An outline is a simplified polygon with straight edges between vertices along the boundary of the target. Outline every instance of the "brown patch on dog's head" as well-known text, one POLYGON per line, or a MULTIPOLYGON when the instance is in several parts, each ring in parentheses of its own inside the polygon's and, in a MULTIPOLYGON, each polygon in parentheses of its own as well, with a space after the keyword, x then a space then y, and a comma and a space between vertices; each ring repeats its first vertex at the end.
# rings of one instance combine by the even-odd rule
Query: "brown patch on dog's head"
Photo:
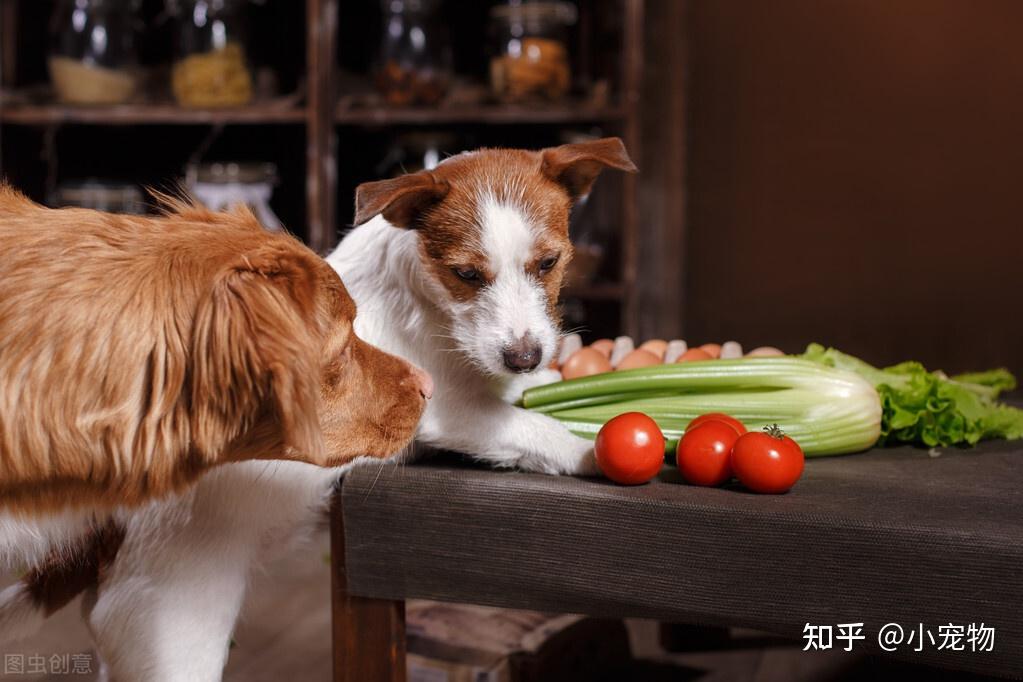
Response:
POLYGON ((491 374, 523 371, 523 363, 501 360, 509 349, 522 347, 528 336, 541 361, 537 366, 545 366, 555 352, 558 323, 557 302, 566 266, 573 255, 567 228, 572 205, 589 191, 603 168, 636 171, 619 138, 608 138, 535 151, 508 149, 485 149, 448 158, 435 169, 359 186, 356 193, 356 225, 380 215, 397 227, 417 230, 422 266, 438 293, 439 307, 447 311, 459 337, 481 339, 463 349, 474 364, 491 374), (522 315, 499 313, 522 299, 522 315), (543 301, 533 301, 532 289, 541 289, 543 301))
POLYGON ((542 174, 561 185, 574 200, 589 193, 593 184, 603 169, 611 168, 634 173, 638 170, 628 155, 621 140, 617 138, 605 138, 591 141, 569 144, 541 151, 542 162, 541 169, 542 174))

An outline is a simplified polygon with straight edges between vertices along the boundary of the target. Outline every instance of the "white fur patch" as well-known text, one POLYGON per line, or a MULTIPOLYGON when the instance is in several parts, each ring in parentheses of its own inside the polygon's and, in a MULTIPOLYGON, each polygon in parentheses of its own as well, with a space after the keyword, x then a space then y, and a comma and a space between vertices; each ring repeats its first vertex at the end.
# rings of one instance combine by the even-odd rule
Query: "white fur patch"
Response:
POLYGON ((51 552, 57 550, 62 550, 87 533, 92 527, 93 511, 89 509, 72 509, 49 514, 31 515, 18 512, 0 512, 0 569, 22 569, 33 566, 51 552))
POLYGON ((555 354, 558 331, 548 314, 546 296, 542 283, 525 270, 533 255, 537 231, 519 207, 497 202, 493 197, 483 196, 478 202, 478 220, 480 227, 480 242, 494 280, 467 306, 469 315, 462 315, 467 327, 458 337, 468 346, 466 350, 478 366, 492 375, 509 374, 503 363, 503 350, 528 334, 540 344, 542 351, 540 367, 545 366, 555 354))
POLYGON ((531 254, 535 237, 534 230, 522 212, 516 207, 499 203, 493 197, 486 197, 479 204, 478 218, 481 229, 481 245, 487 256, 491 270, 499 277, 504 274, 513 275, 522 272, 531 254))
POLYGON ((28 591, 20 581, 0 591, 0 643, 7 643, 26 638, 36 633, 42 626, 45 621, 45 616, 42 609, 36 605, 28 591))

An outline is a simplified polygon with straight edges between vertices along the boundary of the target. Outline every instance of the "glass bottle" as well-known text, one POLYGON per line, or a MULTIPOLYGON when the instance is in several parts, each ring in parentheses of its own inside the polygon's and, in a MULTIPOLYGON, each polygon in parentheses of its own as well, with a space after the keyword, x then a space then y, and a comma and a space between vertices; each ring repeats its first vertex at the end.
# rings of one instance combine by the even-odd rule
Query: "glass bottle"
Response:
POLYGON ((511 0, 493 7, 490 11, 491 32, 493 43, 490 71, 491 87, 495 97, 503 101, 518 103, 536 100, 554 101, 560 99, 569 91, 571 84, 571 71, 568 34, 569 28, 577 20, 576 6, 566 2, 523 2, 519 0, 511 0))
POLYGON ((430 0, 382 0, 383 30, 379 56, 375 70, 375 80, 378 91, 389 106, 430 105, 438 103, 445 96, 451 77, 451 55, 443 28, 436 19, 435 3, 430 0))
POLYGON ((51 17, 48 68, 57 96, 62 102, 78 105, 111 105, 127 102, 137 90, 138 73, 134 12, 138 3, 131 0, 58 0, 51 17))
POLYGON ((174 62, 172 69, 172 91, 175 99, 181 106, 200 108, 217 108, 246 105, 253 98, 253 75, 248 61, 245 0, 179 0, 177 4, 176 39, 174 62))

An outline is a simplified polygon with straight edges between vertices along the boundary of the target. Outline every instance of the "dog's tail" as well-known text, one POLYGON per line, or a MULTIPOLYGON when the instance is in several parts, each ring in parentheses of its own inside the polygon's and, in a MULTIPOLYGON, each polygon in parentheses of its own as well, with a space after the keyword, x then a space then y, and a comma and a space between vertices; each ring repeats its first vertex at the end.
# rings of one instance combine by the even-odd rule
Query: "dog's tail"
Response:
POLYGON ((103 574, 115 558, 125 535, 124 527, 112 520, 95 528, 75 546, 56 550, 44 561, 29 572, 17 583, 0 592, 0 644, 25 638, 37 632, 49 616, 62 608, 85 590, 98 586, 103 574))
POLYGON ((24 579, 0 591, 0 645, 25 638, 34 634, 41 628, 47 617, 44 606, 38 603, 33 596, 27 582, 24 579))

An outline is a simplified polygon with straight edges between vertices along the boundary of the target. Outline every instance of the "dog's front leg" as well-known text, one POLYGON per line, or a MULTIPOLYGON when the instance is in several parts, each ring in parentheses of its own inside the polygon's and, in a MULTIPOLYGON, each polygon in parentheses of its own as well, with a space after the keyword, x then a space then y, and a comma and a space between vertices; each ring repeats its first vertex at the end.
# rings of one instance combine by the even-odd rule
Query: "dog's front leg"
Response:
POLYGON ((446 399, 443 395, 435 396, 421 424, 418 440, 432 447, 462 452, 495 466, 552 474, 595 475, 597 471, 591 442, 574 435, 560 423, 552 418, 511 405, 492 395, 482 394, 470 398, 446 399))

